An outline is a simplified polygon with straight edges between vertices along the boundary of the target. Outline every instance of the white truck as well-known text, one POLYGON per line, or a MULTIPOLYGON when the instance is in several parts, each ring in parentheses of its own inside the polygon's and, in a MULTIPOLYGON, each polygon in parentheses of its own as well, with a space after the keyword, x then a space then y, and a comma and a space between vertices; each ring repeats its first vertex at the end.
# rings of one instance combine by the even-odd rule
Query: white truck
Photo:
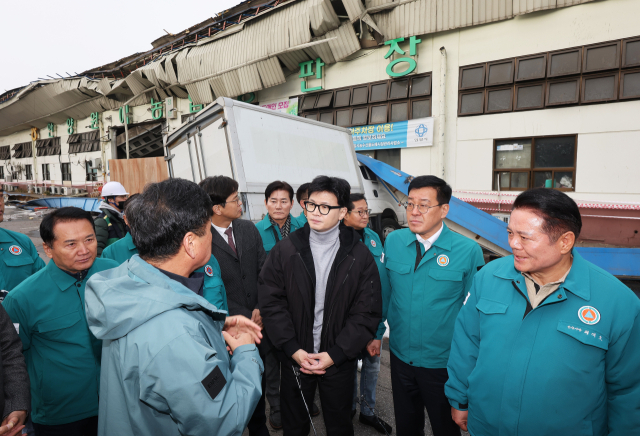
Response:
MULTIPOLYGON (((234 178, 239 184, 239 190, 243 203, 243 218, 258 222, 267 214, 264 192, 268 184, 276 180, 287 181, 295 190, 302 184, 310 181, 319 174, 343 178, 350 183, 352 193, 364 193, 372 211, 371 226, 384 239, 388 233, 406 224, 406 212, 392 196, 383 182, 378 181, 374 174, 357 161, 351 134, 348 129, 278 112, 230 99, 221 97, 201 111, 193 115, 179 128, 164 137, 170 177, 183 178, 197 183, 209 176, 224 175, 234 178)), ((302 211, 297 203, 291 213, 296 216, 302 211)))

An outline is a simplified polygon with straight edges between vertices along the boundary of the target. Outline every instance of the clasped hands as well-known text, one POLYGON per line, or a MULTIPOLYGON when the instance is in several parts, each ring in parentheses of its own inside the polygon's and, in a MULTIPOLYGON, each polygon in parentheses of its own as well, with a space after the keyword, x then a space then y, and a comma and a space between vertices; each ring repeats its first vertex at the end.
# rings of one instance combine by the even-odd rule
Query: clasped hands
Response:
POLYGON ((7 416, 2 422, 0 426, 0 435, 5 436, 14 436, 20 434, 24 427, 24 423, 27 417, 27 411, 14 411, 7 416))
POLYGON ((234 316, 230 316, 226 318, 222 333, 223 336, 228 345, 228 348, 231 353, 238 347, 242 345, 253 344, 259 344, 262 338, 261 327, 256 323, 241 315, 234 316))
POLYGON ((311 375, 321 375, 325 374, 327 368, 334 364, 333 361, 327 352, 325 352, 314 354, 308 353, 302 349, 301 349, 294 353, 292 357, 300 366, 301 372, 311 375))

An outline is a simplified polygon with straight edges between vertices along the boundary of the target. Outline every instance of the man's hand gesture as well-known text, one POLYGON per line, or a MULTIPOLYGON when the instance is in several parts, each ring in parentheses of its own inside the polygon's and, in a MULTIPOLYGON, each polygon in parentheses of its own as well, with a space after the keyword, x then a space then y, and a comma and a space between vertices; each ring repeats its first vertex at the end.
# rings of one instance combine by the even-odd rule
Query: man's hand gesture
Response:
POLYGON ((260 326, 240 314, 235 316, 231 316, 226 318, 222 333, 225 340, 229 346, 230 351, 232 352, 239 346, 248 344, 259 343, 262 337, 260 326))

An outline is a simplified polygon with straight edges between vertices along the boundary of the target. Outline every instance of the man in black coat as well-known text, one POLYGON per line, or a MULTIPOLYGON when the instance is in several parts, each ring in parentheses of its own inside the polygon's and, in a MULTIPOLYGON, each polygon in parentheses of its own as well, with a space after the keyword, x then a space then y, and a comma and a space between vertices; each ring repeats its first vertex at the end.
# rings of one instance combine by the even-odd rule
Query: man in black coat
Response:
POLYGON ((0 305, 0 426, 0 435, 7 436, 12 436, 20 433, 28 413, 31 409, 30 384, 25 362, 22 352, 22 343, 16 331, 19 326, 15 327, 2 305, 0 305))
MULTIPOLYGON (((213 201, 212 234, 212 253, 220 265, 221 273, 226 292, 229 315, 243 315, 262 327, 262 320, 258 306, 257 286, 258 276, 265 261, 266 255, 260 234, 256 227, 251 221, 240 219, 242 212, 242 202, 239 195, 237 181, 225 176, 207 177, 200 185, 213 201)), ((248 425, 250 436, 268 436, 265 411, 265 386, 263 377, 262 396, 248 425)), ((265 346, 260 346, 260 354, 264 361, 265 346)))
POLYGON ((260 275, 259 286, 259 305, 266 332, 277 349, 282 363, 281 384, 281 412, 285 435, 308 435, 310 428, 308 412, 318 385, 327 435, 353 435, 351 408, 356 357, 374 336, 382 315, 381 286, 377 266, 370 252, 353 229, 339 223, 346 216, 351 186, 345 180, 320 175, 309 186, 309 199, 305 203, 308 223, 273 248, 260 275))

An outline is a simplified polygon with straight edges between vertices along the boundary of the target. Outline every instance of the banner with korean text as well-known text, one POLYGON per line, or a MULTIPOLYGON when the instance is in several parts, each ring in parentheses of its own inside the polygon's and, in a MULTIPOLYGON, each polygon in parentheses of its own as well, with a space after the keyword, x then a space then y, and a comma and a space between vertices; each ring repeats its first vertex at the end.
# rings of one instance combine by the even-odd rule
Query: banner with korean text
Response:
POLYGON ((353 138, 354 145, 356 151, 369 150, 432 146, 433 144, 433 133, 434 119, 431 117, 426 118, 357 127, 350 128, 353 138))

